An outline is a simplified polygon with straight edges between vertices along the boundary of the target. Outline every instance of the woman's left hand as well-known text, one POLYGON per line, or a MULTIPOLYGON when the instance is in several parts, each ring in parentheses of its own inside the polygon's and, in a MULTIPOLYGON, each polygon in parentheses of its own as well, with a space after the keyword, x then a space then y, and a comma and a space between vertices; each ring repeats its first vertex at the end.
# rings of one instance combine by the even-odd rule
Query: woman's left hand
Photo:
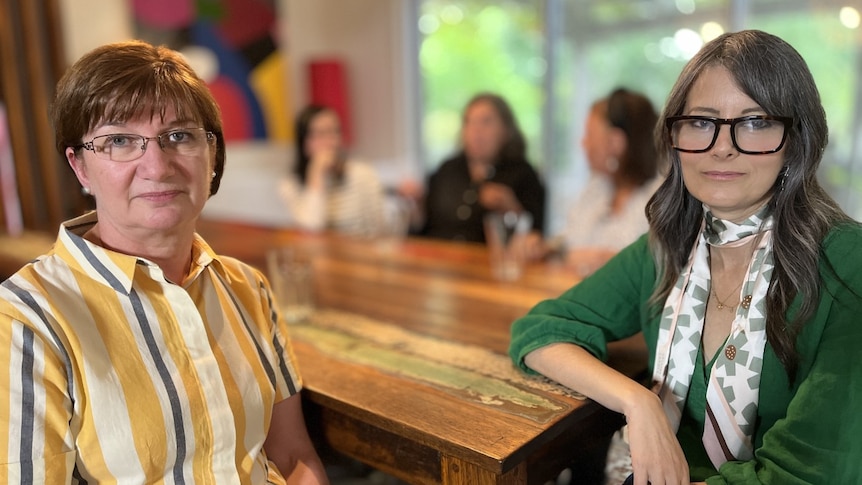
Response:
POLYGON ((544 259, 548 253, 548 249, 540 232, 536 230, 533 230, 526 235, 524 247, 525 257, 528 261, 538 261, 544 259))
POLYGON ((494 182, 483 182, 479 188, 479 203, 487 210, 503 212, 510 211, 521 211, 523 208, 511 188, 506 185, 494 182))

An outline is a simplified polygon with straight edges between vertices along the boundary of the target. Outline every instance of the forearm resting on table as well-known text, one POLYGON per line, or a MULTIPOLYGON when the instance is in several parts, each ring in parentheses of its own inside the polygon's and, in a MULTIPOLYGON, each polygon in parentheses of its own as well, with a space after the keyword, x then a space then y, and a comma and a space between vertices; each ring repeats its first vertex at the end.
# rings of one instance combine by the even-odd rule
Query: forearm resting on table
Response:
POLYGON ((654 400, 658 397, 637 382, 610 367, 579 346, 569 343, 555 343, 535 350, 526 355, 525 362, 531 369, 583 394, 609 409, 623 414, 629 417, 635 407, 643 403, 645 399, 654 400))

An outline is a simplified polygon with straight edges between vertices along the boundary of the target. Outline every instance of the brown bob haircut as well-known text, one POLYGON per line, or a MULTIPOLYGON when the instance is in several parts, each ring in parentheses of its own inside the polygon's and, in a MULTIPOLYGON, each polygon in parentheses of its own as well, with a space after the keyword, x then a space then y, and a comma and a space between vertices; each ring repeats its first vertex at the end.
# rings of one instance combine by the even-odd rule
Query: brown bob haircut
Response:
POLYGON ((204 81, 198 77, 183 57, 177 52, 163 46, 155 46, 139 41, 127 41, 101 46, 84 55, 66 71, 58 84, 50 112, 55 132, 56 146, 62 156, 68 147, 76 147, 76 154, 80 153, 84 135, 103 123, 122 123, 135 118, 160 116, 164 121, 165 113, 172 107, 178 119, 196 122, 216 135, 215 173, 210 186, 210 195, 217 193, 225 166, 225 146, 219 107, 204 81))

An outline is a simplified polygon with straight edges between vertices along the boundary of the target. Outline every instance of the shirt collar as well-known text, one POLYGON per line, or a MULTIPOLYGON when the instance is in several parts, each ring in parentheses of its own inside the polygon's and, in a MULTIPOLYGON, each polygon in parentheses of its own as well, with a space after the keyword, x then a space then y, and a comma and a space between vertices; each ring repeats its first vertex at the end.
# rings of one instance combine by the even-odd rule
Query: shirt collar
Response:
MULTIPOLYGON (((91 211, 81 216, 62 223, 58 235, 58 243, 54 252, 72 266, 78 268, 92 278, 127 294, 131 292, 135 273, 143 267, 149 268, 163 277, 162 271, 155 263, 142 257, 132 256, 110 250, 86 240, 83 235, 98 222, 97 212, 91 211)), ((189 274, 185 282, 180 282, 186 287, 192 282, 209 266, 214 262, 213 268, 226 278, 228 278, 220 258, 200 236, 196 234, 192 246, 192 256, 189 274)))

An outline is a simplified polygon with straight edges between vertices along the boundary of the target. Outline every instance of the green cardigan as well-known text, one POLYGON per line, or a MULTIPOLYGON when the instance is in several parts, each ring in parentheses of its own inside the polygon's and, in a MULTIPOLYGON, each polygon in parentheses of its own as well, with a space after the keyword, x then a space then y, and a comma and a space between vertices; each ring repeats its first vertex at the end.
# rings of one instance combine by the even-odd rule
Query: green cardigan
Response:
MULTIPOLYGON (((846 484, 862 482, 862 317, 862 225, 847 224, 833 229, 823 242, 820 272, 822 281, 820 300, 814 315, 805 325, 797 340, 800 362, 796 382, 791 386, 784 369, 768 342, 765 350, 759 397, 758 422, 754 438, 755 458, 746 462, 727 462, 706 482, 713 484, 781 483, 846 484)), ((649 369, 652 370, 660 313, 646 303, 656 284, 656 266, 648 246, 648 237, 644 236, 621 252, 598 271, 557 298, 539 303, 530 312, 513 323, 509 353, 515 363, 529 373, 523 358, 533 350, 557 342, 574 342, 602 360, 607 360, 607 344, 643 331, 649 350, 649 369)), ((692 472, 713 469, 704 453, 686 450, 692 472)), ((790 315, 800 303, 798 299, 790 306, 790 315)))

